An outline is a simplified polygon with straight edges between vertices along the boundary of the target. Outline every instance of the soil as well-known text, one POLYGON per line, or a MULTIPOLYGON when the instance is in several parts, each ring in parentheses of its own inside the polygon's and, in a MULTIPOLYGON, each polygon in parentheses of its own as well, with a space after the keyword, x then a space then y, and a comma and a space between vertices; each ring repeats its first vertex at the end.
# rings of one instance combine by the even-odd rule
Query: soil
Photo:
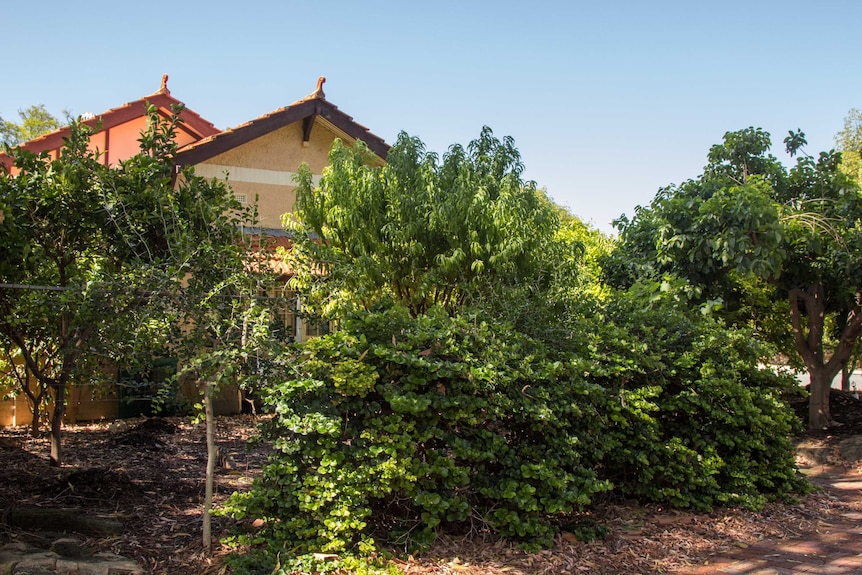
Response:
MULTIPOLYGON (((229 572, 222 561, 228 550, 216 543, 212 557, 202 551, 201 522, 206 454, 204 427, 185 418, 151 418, 65 427, 62 468, 48 466, 48 438, 32 438, 26 428, 0 428, 0 468, 4 469, 0 490, 0 509, 7 511, 15 507, 74 508, 86 513, 117 518, 126 526, 123 535, 86 538, 86 545, 96 551, 108 551, 136 560, 147 572, 158 574, 218 574, 229 572)), ((606 538, 585 542, 564 531, 551 549, 528 554, 512 543, 495 539, 480 530, 457 538, 441 535, 433 549, 419 557, 401 555, 395 562, 409 575, 478 574, 500 575, 578 573, 623 575, 627 574, 685 572, 685 568, 724 551, 751 545, 764 539, 791 538, 817 529, 818 522, 846 513, 845 503, 819 489, 792 505, 773 503, 757 514, 737 509, 718 509, 709 514, 698 514, 652 505, 610 499, 599 502, 580 519, 608 529, 606 538)), ((266 445, 249 450, 247 444, 261 418, 244 415, 217 419, 220 464, 217 470, 216 502, 223 501, 233 490, 246 490, 266 459, 266 445)), ((823 447, 833 465, 859 466, 859 462, 843 461, 834 447, 849 436, 862 435, 862 403, 850 394, 833 392, 833 416, 840 425, 826 430, 807 433, 798 441, 823 447)), ((0 544, 31 539, 39 536, 0 523, 0 544)), ((213 518, 213 532, 216 537, 228 534, 229 519, 213 518)), ((806 407, 802 401, 793 406, 803 415, 806 407)))

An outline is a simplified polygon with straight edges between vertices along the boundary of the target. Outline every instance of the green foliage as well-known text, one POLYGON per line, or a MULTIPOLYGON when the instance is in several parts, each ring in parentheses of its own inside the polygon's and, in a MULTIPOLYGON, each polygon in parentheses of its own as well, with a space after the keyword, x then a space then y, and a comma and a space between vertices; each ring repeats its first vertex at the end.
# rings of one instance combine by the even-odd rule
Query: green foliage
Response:
MULTIPOLYGON (((40 104, 31 106, 25 110, 19 110, 20 124, 0 118, 0 144, 5 144, 13 146, 23 143, 42 135, 57 130, 65 124, 48 112, 44 105, 40 104)), ((70 112, 63 110, 67 125, 72 120, 70 112)))
POLYGON ((5 213, 0 231, 0 283, 34 285, 36 289, 0 288, 0 342, 6 353, 18 355, 24 362, 23 368, 37 380, 41 396, 50 389, 54 400, 52 460, 56 463, 59 456, 59 428, 65 405, 64 398, 68 384, 87 377, 98 349, 104 333, 121 312, 106 295, 113 275, 122 264, 105 257, 109 229, 104 218, 103 184, 112 174, 87 147, 91 129, 75 123, 57 160, 16 149, 12 156, 20 173, 16 176, 0 172, 0 205, 5 213))
POLYGON ((590 516, 582 516, 571 522, 563 524, 561 528, 565 531, 575 536, 579 542, 588 542, 600 539, 604 539, 610 532, 609 528, 599 523, 590 516))
POLYGON ((285 363, 294 373, 272 388, 266 399, 277 415, 263 431, 263 438, 273 441, 276 451, 252 493, 234 496, 228 508, 236 515, 264 518, 267 527, 254 538, 277 548, 282 545, 302 553, 316 551, 342 553, 374 539, 411 547, 430 543, 438 525, 456 525, 476 517, 504 535, 547 544, 556 529, 550 518, 586 506, 594 494, 610 487, 591 470, 604 454, 601 433, 602 389, 579 378, 574 365, 551 361, 541 343, 468 317, 450 317, 438 307, 415 319, 404 308, 397 308, 347 318, 341 331, 309 341, 295 360, 285 363))
POLYGON ((93 129, 74 121, 58 159, 17 149, 11 151, 18 174, 0 173, 0 205, 5 213, 0 230, 0 283, 37 287, 25 289, 0 288, 0 344, 21 354, 29 372, 54 395, 53 451, 59 449, 59 435, 68 384, 103 373, 104 360, 114 360, 131 372, 139 370, 136 360, 167 351, 172 336, 181 332, 175 318, 189 319, 188 298, 214 297, 214 285, 243 272, 242 245, 237 224, 247 217, 226 186, 216 181, 207 181, 186 170, 177 178, 173 171, 174 135, 178 126, 180 108, 168 120, 163 119, 156 108, 149 107, 149 127, 141 136, 141 153, 114 167, 105 166, 88 146, 93 129))
POLYGON ((702 297, 722 301, 724 318, 732 324, 753 327, 758 334, 771 340, 786 356, 796 356, 795 364, 806 366, 814 382, 809 425, 818 428, 830 423, 828 390, 831 380, 848 360, 862 329, 862 309, 857 295, 862 287, 862 199, 858 186, 840 169, 841 155, 830 150, 815 158, 803 152, 805 137, 801 131, 791 132, 785 140, 786 149, 798 159, 789 171, 769 154, 769 135, 762 130, 752 128, 726 134, 723 143, 710 149, 709 164, 700 178, 661 190, 649 207, 638 209, 633 220, 620 220, 621 242, 606 264, 606 279, 623 288, 642 278, 656 279, 668 274, 684 278, 702 291, 702 297), (784 319, 781 325, 777 320, 781 309, 784 319), (829 340, 830 325, 836 337, 829 340))
POLYGON ((862 185, 862 111, 854 108, 849 111, 844 121, 844 126, 835 138, 837 146, 841 153, 841 170, 858 184, 862 185))
POLYGON ((269 555, 258 549, 243 555, 234 554, 227 557, 225 562, 239 575, 285 575, 310 574, 319 575, 330 573, 341 575, 348 573, 352 575, 402 575, 402 571, 384 556, 369 552, 367 556, 338 556, 331 554, 308 554, 296 556, 285 553, 285 557, 269 555))
MULTIPOLYGON (((251 492, 234 495, 223 511, 235 517, 262 519, 263 529, 236 539, 252 548, 260 569, 277 570, 275 557, 290 568, 313 569, 308 554, 331 553, 343 558, 370 557, 382 546, 410 549, 428 546, 438 531, 480 526, 533 547, 549 543, 561 524, 584 538, 602 536, 602 527, 576 519, 597 494, 612 489, 648 501, 702 509, 725 503, 756 508, 769 498, 790 498, 805 487, 797 478, 788 437, 795 420, 779 396, 789 383, 759 366, 772 351, 756 343, 751 332, 727 326, 717 315, 727 300, 668 266, 690 243, 717 260, 710 268, 699 268, 694 257, 687 270, 758 289, 761 300, 771 296, 764 276, 784 259, 765 264, 748 257, 755 244, 768 251, 784 237, 776 226, 782 212, 767 202, 770 181, 783 181, 780 172, 761 176, 749 172, 776 164, 714 150, 717 184, 705 189, 688 183, 679 199, 673 189, 666 190, 666 212, 642 210, 622 238, 653 258, 623 259, 610 241, 520 183, 512 151, 485 132, 468 154, 454 146, 441 165, 416 141, 402 136, 390 159, 395 166, 380 168, 361 149, 333 148, 333 166, 315 191, 305 174, 299 213, 306 217, 295 260, 299 281, 319 310, 338 311, 339 331, 297 346, 278 359, 265 400, 276 415, 263 427, 261 439, 272 442, 275 451, 251 492), (713 239, 675 233, 667 222, 679 210, 718 233, 713 239), (621 278, 626 290, 597 285, 600 274, 621 278), (667 245, 654 242, 657 225, 670 237, 684 236, 667 245), (723 213, 730 212, 739 237, 722 229, 723 213), (498 252, 483 247, 492 236, 506 242, 498 252), (540 238, 518 227, 527 223, 542 231, 540 238), (764 209, 749 215, 741 204, 748 203, 764 209), (438 211, 451 221, 435 221, 438 211)), ((755 131, 733 140, 740 147, 762 148, 764 133, 755 131)))
POLYGON ((642 499, 704 510, 724 503, 758 509, 769 498, 788 498, 806 487, 796 474, 790 435, 798 430, 798 421, 782 399, 783 393, 797 385, 793 377, 784 378, 760 364, 770 354, 748 331, 728 329, 711 314, 689 314, 686 300, 671 297, 672 289, 658 295, 645 307, 643 293, 636 290, 615 299, 609 315, 620 335, 605 340, 612 361, 593 375, 616 393, 619 401, 610 415, 616 423, 605 439, 615 445, 603 462, 604 477, 611 480, 622 493, 642 499))
POLYGON ((297 232, 292 253, 295 286, 307 293, 307 306, 325 315, 358 307, 367 309, 376 302, 391 299, 403 304, 416 316, 439 304, 450 312, 481 297, 490 287, 500 288, 526 282, 548 282, 545 253, 555 251, 557 244, 552 241, 557 224, 557 212, 532 182, 522 182, 520 156, 510 137, 499 141, 487 127, 469 146, 452 145, 441 161, 417 139, 401 133, 382 167, 375 165, 373 156, 360 141, 352 149, 337 141, 330 152, 330 163, 317 187, 307 167, 300 170, 296 213, 285 215, 285 223, 297 232), (318 281, 323 270, 327 280, 318 281))

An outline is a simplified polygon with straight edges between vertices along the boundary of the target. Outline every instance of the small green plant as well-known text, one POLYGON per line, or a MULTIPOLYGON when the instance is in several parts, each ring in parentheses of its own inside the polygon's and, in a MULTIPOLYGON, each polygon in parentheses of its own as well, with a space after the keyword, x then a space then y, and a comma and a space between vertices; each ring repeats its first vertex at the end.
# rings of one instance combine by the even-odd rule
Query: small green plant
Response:
POLYGON ((308 574, 321 575, 329 573, 359 575, 403 575, 402 571, 385 557, 372 553, 367 556, 320 554, 310 554, 294 556, 287 552, 281 553, 266 553, 257 550, 247 554, 227 556, 226 561, 236 575, 289 575, 308 574))

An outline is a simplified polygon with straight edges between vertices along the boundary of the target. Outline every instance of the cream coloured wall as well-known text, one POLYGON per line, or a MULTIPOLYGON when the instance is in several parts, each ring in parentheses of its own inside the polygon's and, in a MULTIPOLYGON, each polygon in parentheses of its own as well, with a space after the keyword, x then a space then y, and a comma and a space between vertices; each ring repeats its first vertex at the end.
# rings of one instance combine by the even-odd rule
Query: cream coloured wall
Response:
POLYGON ((322 123, 317 122, 306 145, 302 141, 302 122, 297 121, 254 140, 211 158, 207 163, 275 170, 295 171, 305 161, 317 174, 328 162, 328 152, 335 137, 334 133, 324 127, 322 123))
POLYGON ((317 179, 328 162, 328 153, 337 135, 320 121, 315 124, 308 142, 302 142, 302 122, 296 122, 223 153, 195 166, 196 173, 203 176, 224 179, 227 170, 227 180, 236 195, 245 196, 247 203, 253 203, 257 195, 260 226, 270 228, 281 228, 281 215, 293 210, 295 199, 295 189, 294 176, 302 163, 307 163, 317 179))

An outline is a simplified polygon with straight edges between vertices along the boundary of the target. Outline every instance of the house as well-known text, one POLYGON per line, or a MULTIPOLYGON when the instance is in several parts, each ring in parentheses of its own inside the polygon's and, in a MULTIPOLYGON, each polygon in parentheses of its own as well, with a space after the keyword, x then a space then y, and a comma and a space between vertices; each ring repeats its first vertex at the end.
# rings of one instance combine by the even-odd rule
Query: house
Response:
MULTIPOLYGON (((167 87, 168 76, 164 74, 159 90, 152 94, 97 115, 82 120, 86 124, 99 130, 91 136, 90 149, 100 151, 100 161, 107 165, 114 165, 138 153, 141 149, 138 140, 148 121, 147 104, 155 106, 163 117, 168 118, 172 112, 173 107, 183 104, 173 97, 167 87)), ((176 141, 179 146, 185 146, 220 132, 214 125, 190 109, 184 109, 180 115, 183 121, 176 135, 176 141)), ((19 145, 34 153, 48 152, 50 157, 56 158, 63 144, 63 140, 69 136, 69 128, 65 127, 19 145)), ((0 152, 0 164, 6 167, 13 174, 17 173, 8 154, 0 152)))
MULTIPOLYGON (((390 146, 326 99, 323 90, 325 79, 321 76, 313 93, 290 104, 233 128, 220 130, 189 108, 184 108, 181 114, 183 121, 176 135, 178 149, 175 160, 177 169, 191 165, 197 174, 210 178, 226 179, 240 202, 257 202, 259 219, 251 233, 264 234, 278 245, 290 247, 289 238, 281 226, 281 215, 293 210, 295 195, 294 176, 304 162, 318 178, 328 163, 328 153, 336 137, 347 143, 363 140, 381 165, 385 160, 390 146)), ((148 105, 156 106, 161 115, 168 117, 180 102, 170 94, 165 75, 157 92, 85 120, 99 130, 91 137, 91 149, 100 151, 100 158, 106 165, 113 165, 138 153, 140 132, 146 128, 148 105)), ((83 420, 118 417, 118 398, 98 399, 84 386, 78 386, 69 402, 69 413, 72 418, 83 420)), ((46 151, 55 158, 69 130, 65 128, 25 143, 23 147, 35 153, 46 151)), ((22 425, 28 422, 29 410, 25 402, 0 401, 0 425, 22 425)), ((301 339, 313 335, 315 326, 303 321, 286 307, 283 320, 296 338, 301 339)), ((239 400, 235 395, 218 409, 223 412, 235 411, 239 406, 239 400)), ((15 173, 10 157, 0 152, 0 163, 15 173)), ((282 268, 281 272, 286 276, 290 271, 282 268)))
MULTIPOLYGON (((375 161, 383 164, 390 148, 384 141, 325 99, 323 88, 325 77, 319 77, 315 90, 304 98, 238 126, 189 144, 178 150, 176 158, 177 167, 193 166, 196 174, 204 177, 226 179, 240 203, 256 202, 259 220, 253 234, 266 234, 270 246, 290 247, 289 237, 281 225, 281 215, 294 210, 295 194, 294 178, 301 164, 307 164, 315 178, 319 178, 328 162, 329 151, 336 137, 349 144, 361 139, 375 155, 375 161)), ((283 319, 295 338, 301 340, 317 334, 319 327, 304 321, 285 307, 283 319)), ((282 265, 279 270, 284 277, 290 274, 282 265)))
POLYGON ((293 179, 300 165, 306 162, 314 174, 319 175, 328 163, 328 153, 336 137, 348 143, 363 140, 383 164, 390 146, 325 99, 322 87, 325 79, 321 77, 314 92, 300 100, 241 125, 186 145, 178 151, 176 161, 180 166, 193 165, 196 174, 208 177, 227 178, 234 192, 241 201, 253 201, 257 197, 261 227, 271 230, 281 230, 281 215, 292 210, 295 196, 293 179))

